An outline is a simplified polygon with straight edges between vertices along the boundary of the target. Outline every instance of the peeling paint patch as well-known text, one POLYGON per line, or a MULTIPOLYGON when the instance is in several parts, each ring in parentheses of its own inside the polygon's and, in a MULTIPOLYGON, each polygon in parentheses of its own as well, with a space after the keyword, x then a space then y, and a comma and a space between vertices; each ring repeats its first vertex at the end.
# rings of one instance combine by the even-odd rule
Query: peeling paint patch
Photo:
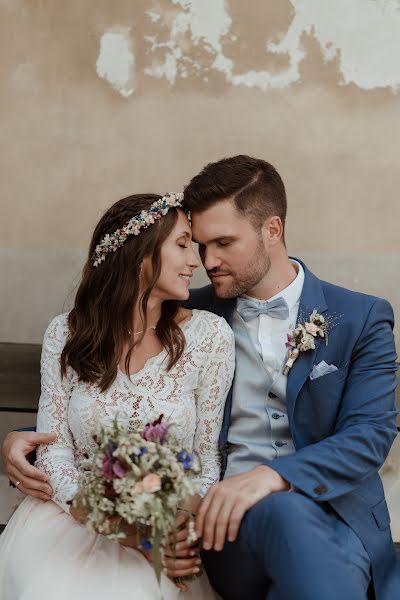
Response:
POLYGON ((397 58, 400 54, 400 1, 393 0, 337 0, 333 3, 329 0, 291 0, 296 12, 286 37, 283 41, 284 46, 290 40, 289 47, 293 50, 297 40, 297 48, 300 44, 300 37, 303 32, 312 33, 318 41, 326 62, 338 56, 341 76, 340 83, 345 84, 353 83, 365 90, 388 87, 396 91, 400 83, 400 62, 397 58))
POLYGON ((135 90, 135 81, 134 72, 135 60, 132 47, 133 45, 131 34, 129 28, 114 28, 101 36, 99 55, 96 64, 96 70, 99 77, 108 81, 113 88, 123 97, 129 97, 135 90))
POLYGON ((172 86, 178 77, 186 78, 189 71, 200 73, 205 68, 198 60, 190 56, 190 47, 188 53, 184 39, 188 36, 195 47, 200 46, 209 56, 222 56, 221 37, 228 33, 231 23, 231 19, 226 9, 225 0, 172 0, 173 4, 181 8, 174 20, 170 32, 168 41, 159 42, 157 36, 148 37, 147 41, 151 43, 151 51, 162 48, 166 50, 164 63, 153 65, 145 69, 145 74, 159 78, 165 77, 172 86))
POLYGON ((146 13, 145 13, 150 19, 152 23, 154 23, 158 22, 161 16, 159 15, 161 14, 151 11, 146 11, 146 13))
POLYGON ((400 0, 324 0, 290 0, 294 11, 293 18, 278 43, 266 41, 266 53, 285 55, 289 58, 289 66, 277 73, 266 70, 251 70, 241 73, 236 72, 234 61, 224 53, 225 44, 234 44, 238 42, 230 34, 231 20, 228 0, 170 0, 179 10, 170 27, 168 39, 160 41, 158 33, 146 39, 151 43, 150 51, 165 50, 164 62, 152 65, 145 70, 145 74, 159 78, 166 78, 170 84, 174 85, 178 77, 184 78, 191 74, 200 75, 204 81, 210 71, 222 72, 227 82, 232 85, 256 88, 264 91, 270 88, 285 88, 300 81, 300 65, 308 57, 302 45, 303 34, 314 36, 319 43, 325 63, 337 59, 339 64, 338 83, 344 85, 352 83, 363 89, 390 88, 395 92, 400 85, 400 61, 396 60, 400 53, 400 0))

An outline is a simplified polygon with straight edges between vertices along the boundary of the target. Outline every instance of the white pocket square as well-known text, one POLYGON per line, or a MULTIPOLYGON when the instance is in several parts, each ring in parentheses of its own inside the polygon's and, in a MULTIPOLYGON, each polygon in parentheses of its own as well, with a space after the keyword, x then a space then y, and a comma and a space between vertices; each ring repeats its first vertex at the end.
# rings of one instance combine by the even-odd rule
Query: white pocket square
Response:
POLYGON ((314 365, 314 366, 309 376, 310 380, 313 380, 338 370, 338 369, 334 364, 328 365, 325 361, 321 361, 318 365, 314 365))

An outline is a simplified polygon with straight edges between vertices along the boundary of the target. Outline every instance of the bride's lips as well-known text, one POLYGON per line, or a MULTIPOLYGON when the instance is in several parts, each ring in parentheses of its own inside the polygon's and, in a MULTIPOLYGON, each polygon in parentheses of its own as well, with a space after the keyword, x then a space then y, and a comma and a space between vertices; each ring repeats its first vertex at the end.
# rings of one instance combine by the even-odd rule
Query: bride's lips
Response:
POLYGON ((188 283, 190 283, 191 282, 192 274, 180 274, 179 277, 184 280, 188 283))

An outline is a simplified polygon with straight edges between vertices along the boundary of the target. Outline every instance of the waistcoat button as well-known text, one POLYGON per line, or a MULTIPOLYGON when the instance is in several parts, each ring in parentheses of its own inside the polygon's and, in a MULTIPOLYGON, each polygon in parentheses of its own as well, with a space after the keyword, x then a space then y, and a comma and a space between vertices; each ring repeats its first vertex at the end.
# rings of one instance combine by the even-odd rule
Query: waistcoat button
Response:
POLYGON ((281 447, 287 444, 279 440, 275 442, 275 444, 277 447, 281 447))
POLYGON ((277 413, 272 413, 272 415, 271 415, 273 419, 279 419, 280 417, 281 416, 277 413))

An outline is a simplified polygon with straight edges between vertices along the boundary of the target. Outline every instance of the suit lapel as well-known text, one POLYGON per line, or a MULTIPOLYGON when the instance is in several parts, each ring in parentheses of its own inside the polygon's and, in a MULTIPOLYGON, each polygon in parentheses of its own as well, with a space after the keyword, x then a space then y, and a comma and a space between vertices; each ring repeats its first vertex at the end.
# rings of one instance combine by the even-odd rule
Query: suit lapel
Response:
MULTIPOLYGON (((298 395, 312 369, 313 364, 316 364, 317 355, 321 347, 326 342, 321 338, 317 338, 315 344, 315 350, 302 351, 288 374, 287 389, 286 395, 289 421, 292 425, 295 403, 298 395)), ((313 310, 315 309, 321 314, 327 311, 327 306, 320 279, 316 277, 301 263, 303 267, 305 275, 304 283, 300 301, 298 317, 297 321, 307 321, 313 310)))
MULTIPOLYGON (((222 422, 220 437, 220 449, 222 454, 223 464, 223 471, 225 470, 226 464, 226 447, 232 407, 232 392, 233 386, 231 386, 227 396, 224 411, 223 424, 222 422)), ((222 317, 226 320, 231 328, 233 324, 233 313, 236 306, 236 298, 230 299, 221 299, 214 295, 213 305, 212 309, 214 313, 222 317)))

